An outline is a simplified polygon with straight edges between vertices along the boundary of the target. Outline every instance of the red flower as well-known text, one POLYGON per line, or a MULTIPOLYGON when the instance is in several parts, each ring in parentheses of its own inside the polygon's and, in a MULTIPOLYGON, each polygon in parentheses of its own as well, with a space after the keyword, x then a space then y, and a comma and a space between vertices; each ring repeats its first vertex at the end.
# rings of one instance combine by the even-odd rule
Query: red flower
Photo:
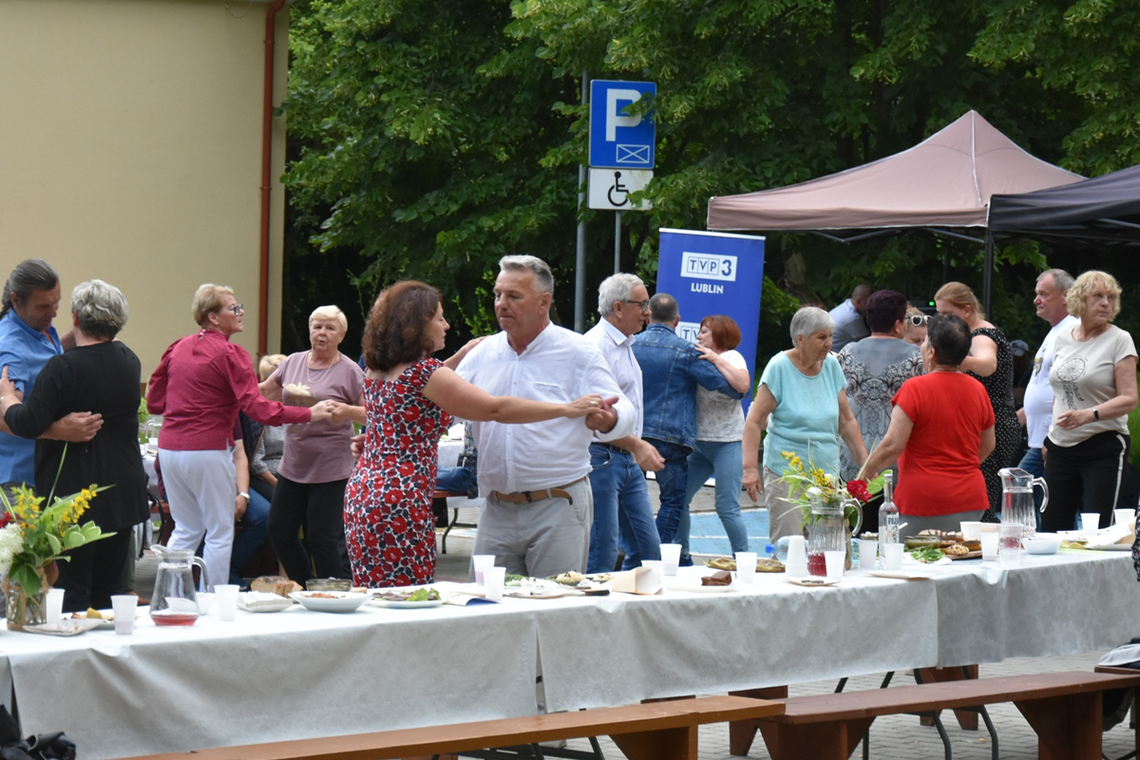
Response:
POLYGON ((847 489, 850 494, 862 503, 866 503, 871 499, 871 495, 867 487, 866 481, 862 480, 852 480, 847 482, 847 489))

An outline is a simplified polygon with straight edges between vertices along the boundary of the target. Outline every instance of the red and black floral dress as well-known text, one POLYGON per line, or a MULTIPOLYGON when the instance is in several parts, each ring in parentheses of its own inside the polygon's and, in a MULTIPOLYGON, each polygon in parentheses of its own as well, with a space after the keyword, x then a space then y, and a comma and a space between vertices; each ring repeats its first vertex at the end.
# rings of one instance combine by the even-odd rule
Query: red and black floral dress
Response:
POLYGON ((424 386, 442 362, 428 358, 414 363, 394 381, 365 380, 364 392, 367 421, 367 436, 363 452, 346 488, 344 523, 354 585, 370 587, 409 585, 433 582, 436 565, 435 529, 431 501, 437 477, 437 444, 450 425, 451 416, 421 394, 424 386))

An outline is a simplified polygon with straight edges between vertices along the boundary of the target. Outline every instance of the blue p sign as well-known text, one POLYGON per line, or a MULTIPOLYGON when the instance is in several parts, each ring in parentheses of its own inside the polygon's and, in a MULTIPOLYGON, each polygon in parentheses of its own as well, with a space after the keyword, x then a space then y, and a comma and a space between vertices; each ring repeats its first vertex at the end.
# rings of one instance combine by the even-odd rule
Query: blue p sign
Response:
POLYGON ((594 80, 591 84, 589 159, 590 166, 602 168, 628 168, 649 169, 654 166, 655 152, 655 124, 651 114, 630 114, 630 107, 646 95, 656 95, 656 83, 594 80))

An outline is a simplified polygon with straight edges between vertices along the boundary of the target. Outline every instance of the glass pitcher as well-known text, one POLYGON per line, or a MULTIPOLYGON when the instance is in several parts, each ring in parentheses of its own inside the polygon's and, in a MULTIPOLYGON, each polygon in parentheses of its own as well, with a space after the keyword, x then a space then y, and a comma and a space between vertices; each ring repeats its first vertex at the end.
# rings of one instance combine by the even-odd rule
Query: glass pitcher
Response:
POLYGON ((1004 468, 998 471, 1002 482, 1002 499, 1001 520, 1002 524, 1019 523, 1023 526, 1022 539, 1035 537, 1036 531, 1036 514, 1033 496, 1033 486, 1040 486, 1044 492, 1040 510, 1045 511, 1049 497, 1048 486, 1043 478, 1034 478, 1032 474, 1020 468, 1004 468))
POLYGON ((192 626, 200 614, 193 576, 194 565, 200 567, 202 588, 209 588, 206 566, 202 559, 197 557, 190 550, 172 550, 159 544, 153 547, 158 560, 154 591, 150 603, 150 616, 155 624, 161 626, 192 626))
POLYGON ((826 576, 825 551, 841 551, 845 549, 844 511, 842 505, 825 503, 817 494, 812 494, 813 489, 809 489, 808 493, 811 500, 811 513, 808 526, 808 545, 807 562, 809 575, 826 576))

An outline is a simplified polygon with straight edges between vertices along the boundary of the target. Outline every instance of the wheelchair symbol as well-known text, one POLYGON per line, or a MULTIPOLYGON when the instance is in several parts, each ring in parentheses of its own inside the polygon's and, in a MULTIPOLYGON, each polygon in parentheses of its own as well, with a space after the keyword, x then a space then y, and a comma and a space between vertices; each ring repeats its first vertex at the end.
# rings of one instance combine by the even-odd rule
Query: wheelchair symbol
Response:
POLYGON ((614 171, 614 184, 607 190, 607 198, 610 204, 615 207, 621 207, 627 205, 628 201, 628 191, 625 185, 621 183, 621 171, 614 171), (614 200, 614 192, 622 194, 622 200, 619 202, 614 200))

